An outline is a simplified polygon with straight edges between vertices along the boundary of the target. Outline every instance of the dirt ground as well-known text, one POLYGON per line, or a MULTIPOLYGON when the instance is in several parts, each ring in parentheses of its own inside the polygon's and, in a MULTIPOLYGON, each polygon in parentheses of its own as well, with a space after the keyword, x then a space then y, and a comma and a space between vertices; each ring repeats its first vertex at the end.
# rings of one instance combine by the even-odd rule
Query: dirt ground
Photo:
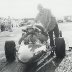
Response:
MULTIPOLYGON (((17 61, 17 60, 14 62, 10 64, 7 63, 5 58, 4 51, 4 45, 6 40, 14 40, 16 43, 16 45, 18 41, 21 36, 21 32, 22 34, 21 29, 17 28, 18 29, 14 29, 13 32, 4 32, 0 33, 0 72, 26 72, 24 71, 26 67, 26 64, 23 64, 17 61)), ((68 50, 66 53, 66 55, 64 59, 56 59, 56 57, 51 57, 47 59, 43 64, 42 62, 42 65, 41 65, 35 69, 37 69, 37 72, 72 72, 71 67, 72 67, 71 63, 72 65, 72 60, 71 62, 72 58, 72 51, 69 52, 68 50)), ((72 37, 71 39, 72 35, 71 32, 72 34, 72 24, 70 23, 65 23, 63 24, 59 24, 59 29, 62 31, 64 39, 65 39, 66 45, 66 50, 70 49, 69 48, 69 46, 72 47, 72 37)), ((29 71, 32 72, 36 72, 34 68, 34 71, 29 71)))

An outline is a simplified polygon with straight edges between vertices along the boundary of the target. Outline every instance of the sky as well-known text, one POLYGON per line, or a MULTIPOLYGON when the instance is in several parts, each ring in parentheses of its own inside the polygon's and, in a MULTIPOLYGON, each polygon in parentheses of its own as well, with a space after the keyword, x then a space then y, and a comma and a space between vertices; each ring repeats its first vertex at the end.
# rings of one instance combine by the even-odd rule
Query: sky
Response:
POLYGON ((44 8, 46 8, 51 9, 52 13, 55 17, 61 17, 67 15, 72 15, 72 0, 0 0, 0 17, 8 17, 8 16, 16 18, 25 18, 23 17, 27 18, 31 18, 36 17, 37 13, 38 13, 37 6, 38 4, 42 4, 44 8))

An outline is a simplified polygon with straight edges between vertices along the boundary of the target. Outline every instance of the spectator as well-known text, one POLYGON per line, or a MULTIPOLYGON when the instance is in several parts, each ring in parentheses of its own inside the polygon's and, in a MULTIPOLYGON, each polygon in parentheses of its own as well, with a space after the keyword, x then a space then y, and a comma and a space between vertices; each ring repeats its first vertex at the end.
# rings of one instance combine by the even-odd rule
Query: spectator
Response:
MULTIPOLYGON (((50 40, 50 46, 53 47, 54 46, 53 35, 53 31, 55 35, 55 37, 59 37, 59 30, 58 25, 55 18, 52 14, 50 10, 45 8, 43 8, 43 7, 40 3, 38 6, 38 10, 39 12, 35 19, 36 22, 41 22, 42 26, 43 24, 44 30, 45 32, 49 34, 50 40)), ((52 55, 54 52, 51 52, 52 55)))
POLYGON ((1 32, 5 31, 5 25, 3 24, 1 24, 1 32))

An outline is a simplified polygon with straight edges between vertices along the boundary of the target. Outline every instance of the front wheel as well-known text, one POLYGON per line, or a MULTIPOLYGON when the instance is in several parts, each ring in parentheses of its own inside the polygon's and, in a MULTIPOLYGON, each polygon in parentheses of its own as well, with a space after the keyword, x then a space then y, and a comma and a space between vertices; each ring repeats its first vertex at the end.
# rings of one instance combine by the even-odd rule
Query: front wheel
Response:
POLYGON ((6 41, 5 44, 5 52, 6 60, 9 62, 13 62, 14 61, 16 57, 16 53, 15 42, 13 41, 6 41))

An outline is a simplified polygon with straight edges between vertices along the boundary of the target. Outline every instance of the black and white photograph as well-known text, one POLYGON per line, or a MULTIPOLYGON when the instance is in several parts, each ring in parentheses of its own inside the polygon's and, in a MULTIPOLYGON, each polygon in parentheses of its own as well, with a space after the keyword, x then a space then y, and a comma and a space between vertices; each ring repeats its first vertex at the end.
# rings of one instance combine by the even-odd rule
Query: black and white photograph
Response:
POLYGON ((72 0, 0 0, 0 72, 72 72, 72 7, 72 0))

